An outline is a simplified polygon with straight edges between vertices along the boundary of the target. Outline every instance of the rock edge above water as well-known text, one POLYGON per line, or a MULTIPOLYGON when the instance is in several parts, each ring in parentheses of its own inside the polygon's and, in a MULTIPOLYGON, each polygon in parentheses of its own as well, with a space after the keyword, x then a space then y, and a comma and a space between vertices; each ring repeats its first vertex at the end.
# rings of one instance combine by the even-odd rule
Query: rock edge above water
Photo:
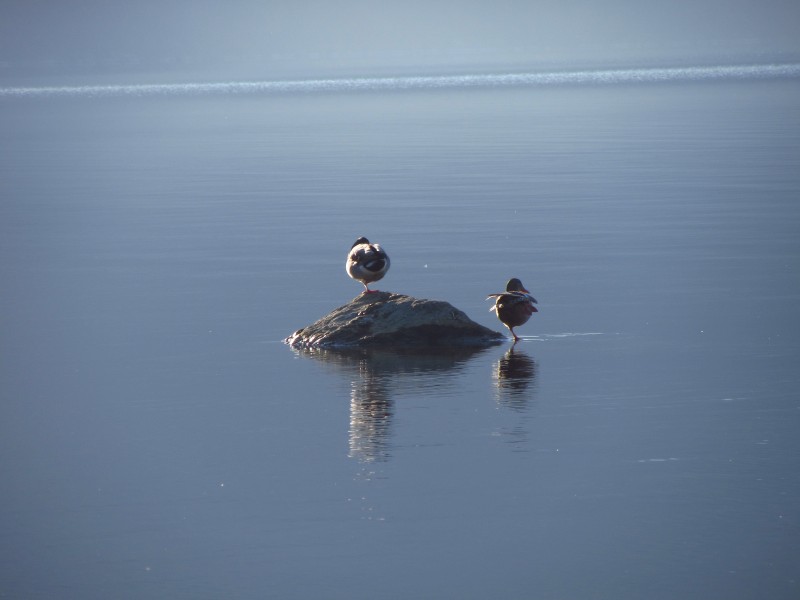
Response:
POLYGON ((290 346, 301 348, 348 347, 375 347, 488 346, 502 343, 506 338, 502 334, 474 322, 463 312, 447 302, 416 298, 400 294, 385 292, 375 292, 360 295, 312 324, 297 331, 284 340, 290 346))

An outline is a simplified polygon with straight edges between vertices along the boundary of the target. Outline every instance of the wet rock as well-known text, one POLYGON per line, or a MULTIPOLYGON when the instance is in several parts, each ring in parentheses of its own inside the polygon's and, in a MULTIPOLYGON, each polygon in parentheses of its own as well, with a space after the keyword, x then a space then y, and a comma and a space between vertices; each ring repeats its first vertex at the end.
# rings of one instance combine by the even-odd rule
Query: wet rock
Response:
POLYGON ((375 292, 359 295, 348 303, 336 309, 316 322, 293 333, 284 341, 294 347, 316 348, 335 347, 420 347, 443 346, 488 346, 500 343, 506 339, 503 335, 472 321, 465 313, 447 302, 423 299, 386 292, 375 292))

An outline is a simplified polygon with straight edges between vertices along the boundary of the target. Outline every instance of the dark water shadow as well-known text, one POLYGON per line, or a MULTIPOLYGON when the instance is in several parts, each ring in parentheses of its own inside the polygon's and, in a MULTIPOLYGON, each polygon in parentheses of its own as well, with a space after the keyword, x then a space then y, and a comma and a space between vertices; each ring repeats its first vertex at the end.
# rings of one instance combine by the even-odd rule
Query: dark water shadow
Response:
POLYGON ((486 351, 486 348, 366 349, 327 349, 293 349, 298 355, 318 360, 344 374, 351 380, 351 391, 349 438, 349 456, 362 462, 380 462, 389 460, 391 456, 390 442, 394 412, 393 394, 403 387, 402 381, 406 376, 458 370, 469 360, 486 351))
POLYGON ((533 395, 538 367, 536 361, 525 352, 518 348, 515 343, 496 363, 493 375, 497 392, 497 400, 500 405, 519 411, 526 410, 533 395))

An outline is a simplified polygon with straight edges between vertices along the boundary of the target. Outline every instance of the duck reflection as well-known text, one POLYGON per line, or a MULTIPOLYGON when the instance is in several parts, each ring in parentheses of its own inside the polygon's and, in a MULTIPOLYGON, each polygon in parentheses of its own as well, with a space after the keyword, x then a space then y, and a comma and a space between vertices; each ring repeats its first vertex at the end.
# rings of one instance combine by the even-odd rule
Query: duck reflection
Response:
POLYGON ((298 354, 317 359, 347 374, 351 379, 349 442, 349 456, 363 463, 382 462, 391 458, 391 438, 394 407, 393 393, 402 388, 406 376, 429 372, 442 372, 455 369, 472 357, 484 351, 484 348, 436 348, 422 349, 416 348, 407 350, 399 349, 295 349, 298 354))
POLYGON ((535 381, 537 368, 536 362, 525 352, 517 348, 515 344, 497 361, 495 371, 495 380, 498 396, 498 402, 503 405, 516 410, 522 410, 527 407, 527 403, 531 395, 530 390, 535 381))
POLYGON ((374 374, 366 370, 362 378, 352 381, 351 386, 349 439, 349 456, 364 462, 380 462, 388 460, 390 456, 390 447, 389 442, 394 411, 393 403, 390 397, 386 378, 374 374))

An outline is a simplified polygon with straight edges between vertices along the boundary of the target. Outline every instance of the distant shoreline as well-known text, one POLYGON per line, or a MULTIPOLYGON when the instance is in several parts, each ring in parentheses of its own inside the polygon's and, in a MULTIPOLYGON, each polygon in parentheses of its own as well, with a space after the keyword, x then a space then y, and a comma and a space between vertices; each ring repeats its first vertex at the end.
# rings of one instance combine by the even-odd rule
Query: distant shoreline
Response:
POLYGON ((387 77, 356 77, 191 83, 125 84, 108 85, 0 87, 0 97, 79 96, 83 97, 221 94, 243 94, 262 93, 267 94, 412 90, 470 88, 523 87, 573 85, 604 85, 696 81, 760 79, 790 79, 800 77, 800 63, 759 64, 608 69, 562 70, 473 74, 403 76, 387 77))

